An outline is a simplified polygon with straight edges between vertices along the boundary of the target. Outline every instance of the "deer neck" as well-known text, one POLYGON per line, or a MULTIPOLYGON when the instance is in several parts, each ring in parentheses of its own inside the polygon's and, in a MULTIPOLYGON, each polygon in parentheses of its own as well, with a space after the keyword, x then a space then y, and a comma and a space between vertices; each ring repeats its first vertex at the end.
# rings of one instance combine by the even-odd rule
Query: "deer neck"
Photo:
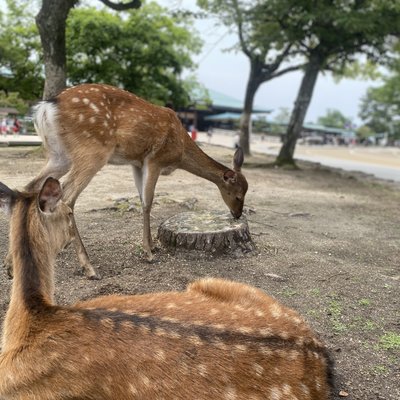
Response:
POLYGON ((203 152, 185 132, 184 152, 180 166, 180 168, 214 183, 219 187, 223 181, 223 175, 228 169, 227 167, 213 159, 203 152))
POLYGON ((39 221, 40 216, 32 217, 34 212, 38 212, 30 205, 28 199, 22 199, 21 204, 17 205, 10 224, 10 236, 11 250, 13 257, 13 280, 10 303, 6 316, 4 324, 2 344, 3 351, 10 348, 18 347, 23 341, 30 329, 29 328, 36 318, 40 317, 42 311, 53 303, 54 289, 54 273, 53 266, 56 258, 47 247, 48 240, 39 221))

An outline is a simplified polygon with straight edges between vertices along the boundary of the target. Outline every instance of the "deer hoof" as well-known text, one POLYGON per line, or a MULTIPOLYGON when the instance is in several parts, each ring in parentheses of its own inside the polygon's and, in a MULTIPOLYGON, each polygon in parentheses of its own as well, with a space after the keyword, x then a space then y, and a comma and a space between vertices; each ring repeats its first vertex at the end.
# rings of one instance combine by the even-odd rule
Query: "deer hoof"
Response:
POLYGON ((89 280, 101 280, 101 275, 95 271, 93 267, 88 268, 82 267, 78 268, 76 268, 74 272, 74 275, 80 275, 78 276, 86 275, 86 278, 89 280))
POLYGON ((156 261, 156 260, 153 254, 151 253, 153 252, 147 252, 145 256, 145 259, 147 263, 152 264, 156 261))
POLYGON ((92 273, 94 274, 87 275, 87 279, 90 280, 101 280, 101 278, 102 280, 101 275, 96 272, 92 273))

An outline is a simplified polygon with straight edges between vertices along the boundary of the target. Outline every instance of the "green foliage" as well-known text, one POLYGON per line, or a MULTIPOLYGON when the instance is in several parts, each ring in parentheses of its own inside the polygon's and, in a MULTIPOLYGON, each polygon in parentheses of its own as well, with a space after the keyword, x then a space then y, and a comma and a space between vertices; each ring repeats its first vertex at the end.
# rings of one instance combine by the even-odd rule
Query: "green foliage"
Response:
POLYGON ((7 3, 7 10, 4 14, 0 14, 0 66, 2 73, 0 76, 0 89, 6 92, 18 92, 22 99, 30 100, 35 99, 40 96, 43 86, 42 67, 39 61, 41 54, 40 42, 32 13, 24 2, 8 0, 7 3))
POLYGON ((363 53, 367 59, 377 62, 381 62, 388 59, 387 47, 389 35, 395 35, 399 34, 400 12, 400 3, 389 0, 368 0, 360 1, 338 0, 334 1, 328 0, 311 1, 307 0, 266 0, 259 2, 259 7, 263 10, 262 15, 268 15, 269 20, 274 19, 279 21, 280 28, 284 30, 287 40, 296 43, 300 52, 307 56, 312 53, 317 55, 323 63, 323 69, 331 70, 337 73, 343 73, 346 67, 357 60, 356 54, 363 53))
POLYGON ((345 117, 339 110, 329 109, 328 109, 325 116, 320 117, 317 119, 317 123, 321 125, 323 125, 327 127, 332 127, 344 129, 351 122, 349 118, 345 117))
MULTIPOLYGON (((249 58, 270 66, 269 72, 275 73, 283 60, 288 60, 292 55, 291 51, 285 52, 284 49, 291 41, 286 34, 285 30, 281 29, 277 19, 269 17, 270 10, 263 7, 270 1, 262 0, 255 3, 244 0, 197 0, 197 5, 212 15, 216 16, 220 22, 232 32, 233 30, 238 36, 238 44, 233 48, 243 51, 249 58)), ((261 75, 269 76, 268 69, 259 71, 262 83, 264 80, 261 75)))
POLYGON ((357 137, 361 139, 364 139, 374 135, 374 131, 368 126, 367 125, 363 125, 358 128, 357 127, 356 133, 357 137))
POLYGON ((0 92, 0 107, 12 107, 16 108, 21 115, 26 114, 27 110, 28 112, 29 107, 28 103, 21 98, 17 92, 9 92, 7 96, 4 92, 0 92))
POLYGON ((184 84, 180 78, 183 69, 189 69, 194 67, 191 55, 199 51, 201 44, 199 39, 189 28, 188 21, 168 16, 166 10, 154 3, 148 3, 139 9, 126 13, 125 16, 91 8, 78 8, 71 11, 67 24, 67 53, 68 75, 71 85, 83 82, 103 82, 122 87, 139 95, 151 101, 162 104, 173 103, 175 107, 185 105, 188 101, 188 95, 184 84))
POLYGON ((365 121, 367 126, 376 132, 381 133, 388 133, 392 140, 396 139, 400 139, 400 121, 399 117, 400 113, 400 52, 397 48, 397 58, 390 63, 391 71, 390 75, 383 78, 383 84, 378 87, 370 88, 362 99, 359 116, 365 121))

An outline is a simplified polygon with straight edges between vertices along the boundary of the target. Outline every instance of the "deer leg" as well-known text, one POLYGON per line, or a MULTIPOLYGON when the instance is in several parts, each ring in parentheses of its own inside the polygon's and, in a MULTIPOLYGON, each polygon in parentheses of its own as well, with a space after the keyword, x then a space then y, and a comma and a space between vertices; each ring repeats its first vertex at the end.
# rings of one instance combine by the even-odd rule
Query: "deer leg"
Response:
POLYGON ((142 207, 143 207, 143 194, 142 196, 143 188, 143 176, 142 169, 136 166, 133 166, 133 173, 134 177, 135 185, 139 194, 140 199, 142 207))
POLYGON ((73 219, 74 239, 74 247, 81 267, 84 271, 86 276, 89 280, 94 280, 101 279, 101 277, 95 270, 91 264, 85 247, 80 236, 79 231, 76 225, 75 216, 73 215, 72 221, 73 219))
POLYGON ((153 243, 151 235, 150 222, 150 214, 153 201, 154 197, 154 193, 157 181, 160 174, 160 169, 159 167, 148 162, 145 162, 142 172, 143 179, 142 190, 143 221, 143 248, 148 262, 151 262, 153 259, 152 251, 153 243))
MULTIPOLYGON (((107 163, 108 157, 103 154, 103 157, 97 153, 94 160, 86 155, 85 161, 75 163, 67 175, 63 184, 64 195, 63 196, 64 201, 73 209, 77 198, 89 183, 95 174, 107 163)), ((74 215, 73 219, 74 237, 75 235, 74 246, 80 265, 88 279, 100 279, 100 275, 95 270, 91 264, 77 227, 74 215)))
POLYGON ((56 178, 54 179, 59 179, 67 173, 70 166, 70 164, 67 160, 60 157, 57 159, 53 157, 48 159, 46 164, 35 178, 25 186, 25 191, 38 191, 41 187, 45 180, 49 177, 56 178))

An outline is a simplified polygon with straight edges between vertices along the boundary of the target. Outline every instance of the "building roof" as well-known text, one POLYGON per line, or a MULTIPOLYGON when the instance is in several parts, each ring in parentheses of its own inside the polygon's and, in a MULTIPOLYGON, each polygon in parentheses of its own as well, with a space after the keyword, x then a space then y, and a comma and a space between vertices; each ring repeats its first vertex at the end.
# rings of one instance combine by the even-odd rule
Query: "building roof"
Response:
POLYGON ((19 114, 19 113, 17 109, 12 107, 0 107, 0 115, 4 116, 11 115, 15 115, 19 114))
POLYGON ((309 130, 319 131, 321 132, 334 134, 343 136, 347 137, 351 137, 355 136, 355 132, 351 130, 339 128, 323 126, 323 125, 314 124, 306 123, 307 124, 303 124, 303 128, 309 130))
MULTIPOLYGON (((242 114, 240 113, 229 112, 225 112, 223 113, 214 115, 206 116, 204 119, 208 121, 219 121, 236 120, 240 120, 242 114)), ((256 115, 252 115, 251 118, 252 120, 256 120, 264 116, 256 115)))
MULTIPOLYGON (((232 111, 242 113, 244 105, 244 100, 240 100, 212 89, 206 89, 208 96, 203 93, 200 93, 200 91, 196 91, 193 95, 193 99, 198 103, 204 103, 211 102, 212 108, 216 109, 220 108, 225 110, 228 109, 232 111)), ((258 105, 253 105, 253 113, 269 113, 273 110, 262 107, 258 105)))

